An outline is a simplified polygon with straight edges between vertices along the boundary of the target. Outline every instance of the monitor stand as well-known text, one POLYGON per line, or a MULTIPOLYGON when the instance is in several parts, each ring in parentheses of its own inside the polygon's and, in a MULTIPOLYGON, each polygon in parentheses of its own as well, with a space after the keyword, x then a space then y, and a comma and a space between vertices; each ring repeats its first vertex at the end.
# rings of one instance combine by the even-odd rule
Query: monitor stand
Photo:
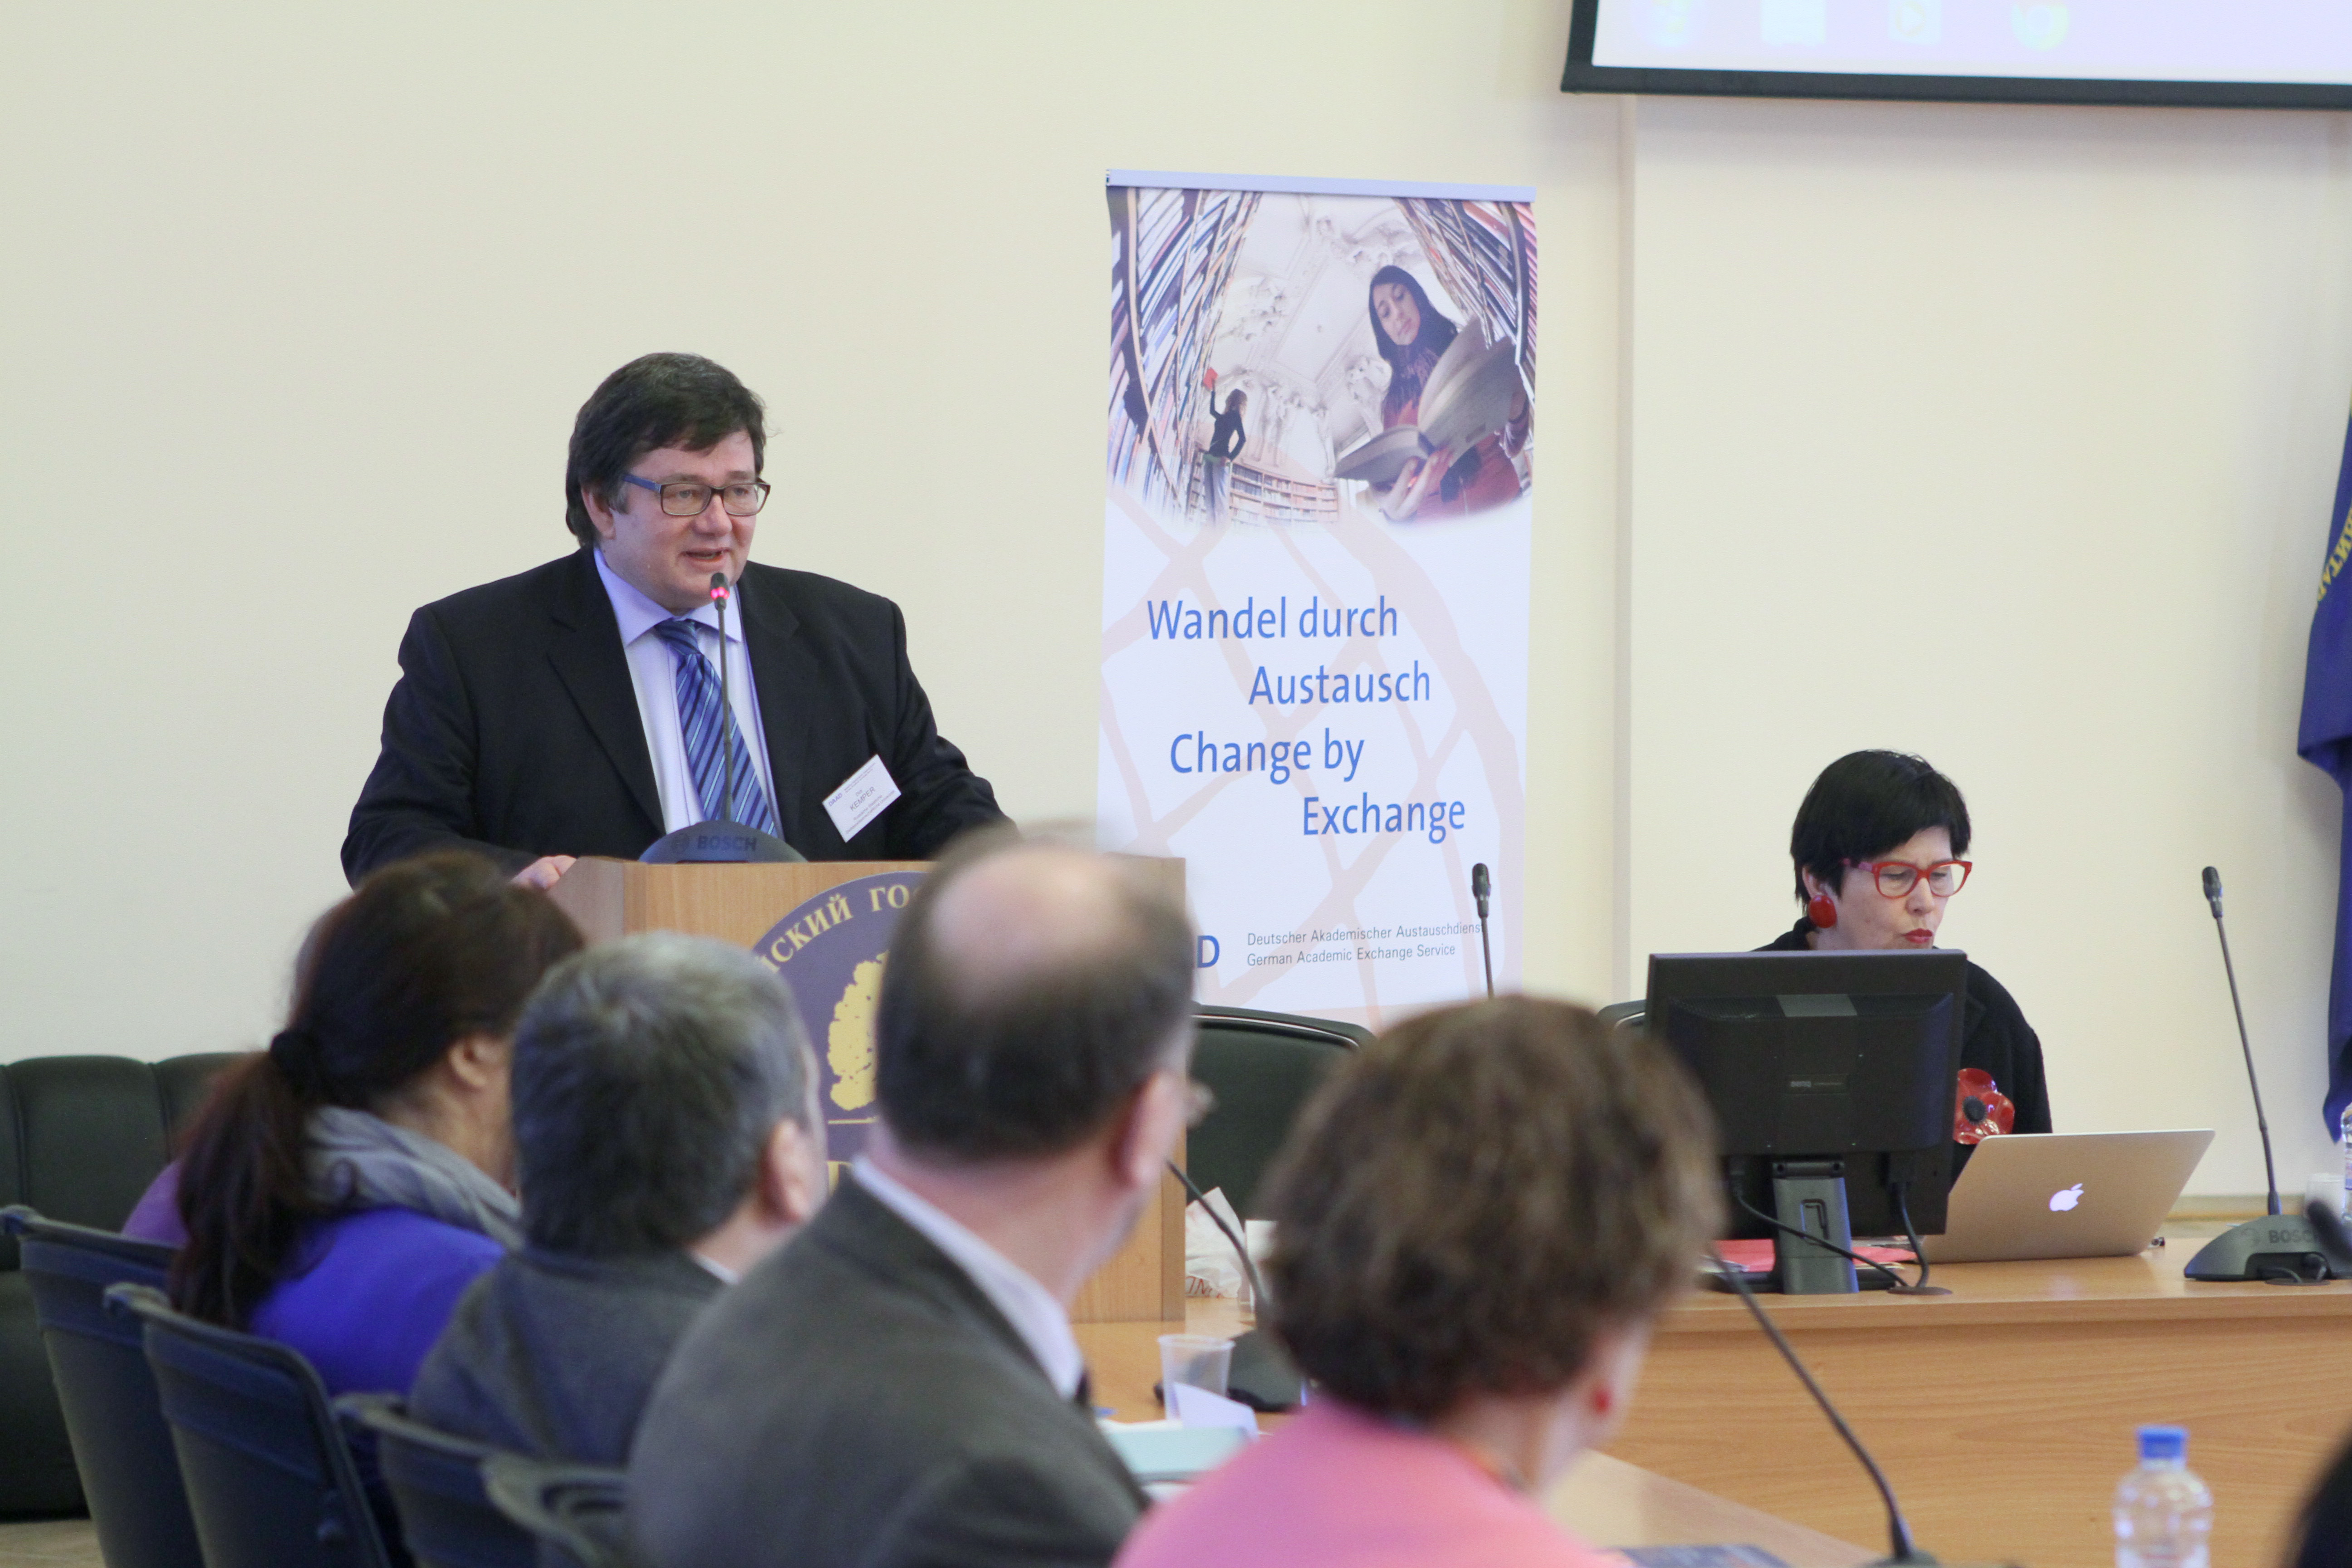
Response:
MULTIPOLYGON (((1772 1170, 1776 1218, 1807 1237, 1819 1237, 1851 1252, 1853 1246, 1843 1161, 1777 1161, 1772 1170)), ((1772 1289, 1783 1294, 1853 1294, 1859 1289, 1853 1261, 1828 1247, 1781 1231, 1775 1233, 1772 1289)))

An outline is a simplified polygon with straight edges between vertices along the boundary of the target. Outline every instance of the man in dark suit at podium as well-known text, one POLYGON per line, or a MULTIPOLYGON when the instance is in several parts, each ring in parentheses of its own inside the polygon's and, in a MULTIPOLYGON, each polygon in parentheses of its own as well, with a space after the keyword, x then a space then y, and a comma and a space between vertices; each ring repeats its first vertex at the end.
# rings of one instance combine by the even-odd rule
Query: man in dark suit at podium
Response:
POLYGON ((415 613, 399 651, 402 675, 385 708, 380 755, 352 813, 341 860, 353 882, 378 865, 436 847, 470 847, 536 886, 550 886, 580 854, 634 858, 668 831, 728 817, 779 836, 810 860, 927 858, 963 828, 1003 820, 991 788, 937 731, 928 699, 908 664, 903 616, 892 602, 817 574, 748 563, 756 519, 766 498, 762 405, 730 371, 700 356, 660 353, 637 359, 609 376, 578 414, 566 469, 567 522, 583 547, 561 561, 433 603, 415 613), (716 573, 735 584, 722 639, 710 583, 716 573))

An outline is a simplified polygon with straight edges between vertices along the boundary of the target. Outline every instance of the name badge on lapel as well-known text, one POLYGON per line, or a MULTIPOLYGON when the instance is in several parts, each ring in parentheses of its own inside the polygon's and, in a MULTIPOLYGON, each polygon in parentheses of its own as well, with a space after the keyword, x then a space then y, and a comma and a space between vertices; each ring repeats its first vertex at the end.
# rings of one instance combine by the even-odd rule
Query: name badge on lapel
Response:
POLYGON ((852 838, 899 796, 901 793, 877 753, 826 797, 823 803, 844 842, 852 838))

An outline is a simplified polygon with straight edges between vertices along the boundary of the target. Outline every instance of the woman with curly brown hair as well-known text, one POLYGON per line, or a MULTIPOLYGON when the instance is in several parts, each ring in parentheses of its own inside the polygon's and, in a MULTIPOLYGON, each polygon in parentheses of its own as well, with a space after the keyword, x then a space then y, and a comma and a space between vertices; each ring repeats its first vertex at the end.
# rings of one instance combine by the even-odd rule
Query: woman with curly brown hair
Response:
POLYGON ((1415 1568, 1597 1568, 1598 1557, 1549 1520, 1535 1497, 1622 1420, 1655 1315, 1686 1288, 1720 1214, 1706 1110, 1678 1067, 1648 1041, 1565 1004, 1508 998, 1421 1016, 1382 1037, 1340 1070, 1313 1102, 1271 1181, 1276 1236, 1268 1284, 1275 1329, 1314 1386, 1303 1414, 1143 1521, 1118 1559, 1120 1568, 1412 1565, 1415 1568))

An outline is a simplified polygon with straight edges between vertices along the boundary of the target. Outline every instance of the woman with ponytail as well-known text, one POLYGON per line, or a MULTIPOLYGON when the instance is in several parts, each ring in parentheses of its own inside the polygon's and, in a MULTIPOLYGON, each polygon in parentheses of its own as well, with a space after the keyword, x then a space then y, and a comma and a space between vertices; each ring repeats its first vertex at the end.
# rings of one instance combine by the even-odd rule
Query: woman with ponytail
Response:
POLYGON ((510 1038, 523 1003, 547 968, 583 945, 577 929, 542 893, 512 886, 488 862, 464 853, 437 853, 382 868, 319 921, 301 948, 290 1016, 267 1049, 226 1073, 190 1131, 176 1170, 176 1208, 185 1237, 171 1271, 170 1296, 184 1312, 289 1343, 314 1363, 331 1392, 405 1389, 467 1285, 520 1240, 508 1091, 510 1038))

